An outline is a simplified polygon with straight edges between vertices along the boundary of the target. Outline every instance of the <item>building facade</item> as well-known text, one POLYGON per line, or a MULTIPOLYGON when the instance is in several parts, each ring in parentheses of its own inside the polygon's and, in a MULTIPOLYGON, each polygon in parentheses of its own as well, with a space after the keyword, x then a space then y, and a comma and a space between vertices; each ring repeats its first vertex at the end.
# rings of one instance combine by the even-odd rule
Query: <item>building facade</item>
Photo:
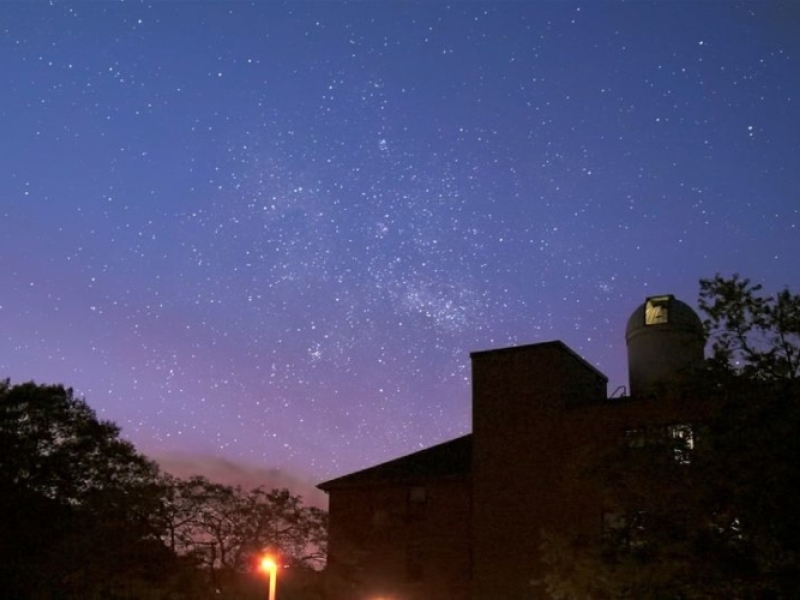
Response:
POLYGON ((519 600, 544 598, 542 544, 548 532, 582 531, 592 535, 604 526, 608 510, 596 485, 580 476, 575 466, 587 457, 629 442, 637 432, 658 429, 669 435, 691 435, 691 423, 702 418, 702 407, 691 400, 690 376, 703 362, 704 335, 701 321, 690 307, 669 295, 648 298, 630 317, 626 330, 631 396, 607 398, 607 377, 560 341, 489 350, 472 353, 472 434, 319 485, 329 496, 329 561, 327 569, 328 600, 519 600))

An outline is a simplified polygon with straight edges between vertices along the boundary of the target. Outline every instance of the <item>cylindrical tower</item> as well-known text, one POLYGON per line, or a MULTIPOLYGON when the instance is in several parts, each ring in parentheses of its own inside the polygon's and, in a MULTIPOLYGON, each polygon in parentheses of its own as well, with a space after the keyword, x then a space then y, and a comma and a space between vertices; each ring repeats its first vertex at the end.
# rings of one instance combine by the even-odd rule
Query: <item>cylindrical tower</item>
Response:
POLYGON ((704 358, 705 336, 701 320, 691 307, 670 295, 648 297, 644 303, 635 310, 627 322, 626 339, 628 354, 630 394, 634 397, 668 394, 687 385, 698 368, 702 366, 704 358))

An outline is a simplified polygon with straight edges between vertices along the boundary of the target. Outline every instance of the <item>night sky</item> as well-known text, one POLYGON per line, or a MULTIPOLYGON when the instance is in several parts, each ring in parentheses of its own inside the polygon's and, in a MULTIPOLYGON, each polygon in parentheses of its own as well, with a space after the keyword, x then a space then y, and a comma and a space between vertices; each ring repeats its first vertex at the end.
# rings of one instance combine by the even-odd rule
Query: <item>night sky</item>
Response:
POLYGON ((695 306, 699 278, 738 272, 774 290, 800 287, 800 4, 789 2, 425 2, 1 2, 0 19, 0 377, 70 385, 143 452, 167 464, 256 473, 275 481, 319 482, 470 431, 470 351, 560 339, 609 376, 609 393, 627 382, 624 330, 627 317, 648 294, 672 293, 695 306))

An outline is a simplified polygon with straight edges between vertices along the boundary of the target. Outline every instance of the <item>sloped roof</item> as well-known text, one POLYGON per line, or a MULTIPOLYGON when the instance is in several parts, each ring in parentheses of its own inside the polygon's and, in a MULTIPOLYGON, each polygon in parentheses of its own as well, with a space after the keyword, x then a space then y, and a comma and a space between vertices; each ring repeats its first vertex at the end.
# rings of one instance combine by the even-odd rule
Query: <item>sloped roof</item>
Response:
POLYGON ((455 477, 465 477, 470 475, 472 460, 472 435, 469 434, 399 458, 321 483, 317 487, 326 492, 332 489, 380 483, 394 482, 398 483, 455 477))

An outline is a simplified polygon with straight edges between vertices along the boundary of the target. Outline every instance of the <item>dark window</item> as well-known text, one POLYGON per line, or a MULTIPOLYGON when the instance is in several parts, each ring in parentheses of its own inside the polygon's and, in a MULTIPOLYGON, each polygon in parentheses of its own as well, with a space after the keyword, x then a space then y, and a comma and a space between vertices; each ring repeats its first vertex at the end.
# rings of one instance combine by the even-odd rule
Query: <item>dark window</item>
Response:
POLYGON ((643 429, 631 429, 625 431, 625 441, 627 446, 631 448, 640 448, 645 446, 647 442, 647 432, 643 429))
POLYGON ((611 542, 615 546, 622 547, 637 548, 643 546, 645 542, 645 535, 647 527, 647 522, 649 518, 648 513, 640 511, 622 512, 607 512, 603 514, 602 527, 602 532, 605 539, 611 542))
POLYGON ((604 536, 611 536, 625 529, 626 523, 625 514, 622 512, 616 511, 618 512, 605 512, 602 516, 602 532, 604 536))
POLYGON ((408 545, 406 553, 406 576, 408 581, 415 582, 422 581, 424 578, 424 558, 421 546, 417 543, 412 542, 408 545))
POLYGON ((389 514, 387 510, 383 509, 376 509, 373 513, 372 519, 372 523, 373 527, 377 529, 381 529, 385 527, 387 523, 389 518, 389 514))
POLYGON ((408 507, 408 516, 410 521, 416 521, 423 520, 425 517, 427 501, 426 489, 422 486, 414 486, 409 489, 407 501, 408 507))
POLYGON ((426 500, 426 491, 425 487, 421 486, 415 486, 410 488, 409 493, 409 502, 420 502, 424 503, 426 500))

